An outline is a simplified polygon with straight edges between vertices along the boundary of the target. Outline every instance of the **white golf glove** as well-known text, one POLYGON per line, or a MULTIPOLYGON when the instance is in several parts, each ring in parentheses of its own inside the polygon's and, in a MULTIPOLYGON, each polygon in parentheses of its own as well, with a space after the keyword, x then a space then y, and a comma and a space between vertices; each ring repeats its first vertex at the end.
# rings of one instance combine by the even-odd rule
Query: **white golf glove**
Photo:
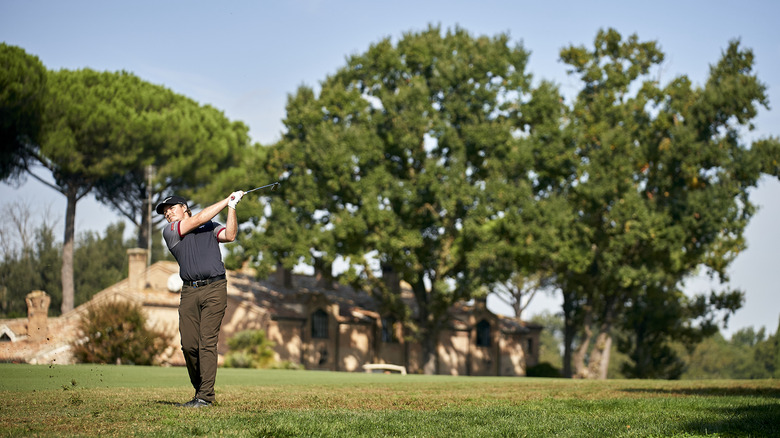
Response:
POLYGON ((242 198, 244 194, 244 192, 239 190, 232 193, 229 200, 228 205, 230 208, 235 209, 237 204, 239 203, 242 198))

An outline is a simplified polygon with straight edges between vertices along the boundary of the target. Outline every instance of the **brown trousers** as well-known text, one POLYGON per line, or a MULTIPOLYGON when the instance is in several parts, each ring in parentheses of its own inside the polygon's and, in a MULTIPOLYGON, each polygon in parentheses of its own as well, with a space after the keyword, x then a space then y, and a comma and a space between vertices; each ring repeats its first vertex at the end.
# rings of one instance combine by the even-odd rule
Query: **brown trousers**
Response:
POLYGON ((211 402, 215 400, 214 388, 218 363, 217 343, 222 321, 227 305, 227 280, 219 280, 210 284, 197 288, 186 286, 182 288, 179 310, 179 328, 183 353, 191 382, 196 392, 195 397, 211 402))

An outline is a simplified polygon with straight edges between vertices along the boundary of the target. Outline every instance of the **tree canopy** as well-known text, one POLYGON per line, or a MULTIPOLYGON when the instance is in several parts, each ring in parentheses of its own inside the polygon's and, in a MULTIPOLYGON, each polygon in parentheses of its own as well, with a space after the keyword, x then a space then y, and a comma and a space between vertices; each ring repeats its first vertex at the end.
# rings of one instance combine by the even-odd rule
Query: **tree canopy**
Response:
POLYGON ((146 247, 149 227, 148 202, 153 207, 166 196, 173 194, 208 203, 236 189, 241 180, 239 166, 247 154, 254 153, 249 144, 248 128, 241 122, 233 122, 226 118, 223 112, 209 105, 201 105, 190 99, 146 82, 137 92, 142 95, 156 96, 159 100, 147 106, 134 125, 133 142, 143 153, 136 166, 127 172, 114 174, 96 186, 96 198, 116 210, 138 227, 138 247, 146 247), (153 170, 152 175, 147 174, 150 165, 153 170))
POLYGON ((28 163, 37 147, 42 123, 42 108, 45 101, 45 92, 47 75, 46 69, 38 58, 28 54, 21 48, 0 43, 0 180, 4 180, 23 177, 28 163))
POLYGON ((564 131, 567 153, 576 158, 575 177, 558 179, 564 183, 555 192, 564 194, 574 232, 563 248, 576 247, 577 257, 556 262, 557 283, 563 293, 566 324, 564 372, 585 377, 605 377, 613 329, 619 322, 634 338, 623 345, 632 350, 638 367, 648 358, 646 349, 661 348, 671 338, 697 339, 712 333, 718 319, 741 307, 742 292, 730 290, 705 296, 686 298, 681 289, 686 279, 702 267, 726 282, 726 267, 745 246, 743 231, 754 211, 747 190, 755 186, 761 173, 757 157, 740 136, 741 129, 749 126, 758 105, 767 105, 765 89, 752 71, 753 54, 735 41, 729 44, 703 88, 697 88, 683 75, 664 86, 648 76, 652 68, 664 59, 655 42, 640 42, 635 34, 625 39, 613 29, 598 32, 592 49, 571 46, 562 50, 561 58, 582 81, 583 87, 572 105, 564 131), (650 336, 659 336, 658 343, 650 342, 650 336), (565 368, 570 357, 574 370, 565 368), (575 336, 579 342, 573 355, 575 336), (589 345, 595 333, 595 345, 589 345))
POLYGON ((512 197, 517 193, 529 193, 527 186, 510 184, 504 177, 492 183, 503 157, 521 155, 513 135, 519 125, 516 98, 529 92, 529 76, 525 72, 528 54, 522 47, 511 45, 507 35, 474 38, 461 28, 444 33, 436 26, 425 31, 405 34, 395 46, 388 38, 372 45, 366 53, 350 57, 346 66, 323 82, 318 96, 311 88, 302 87, 288 99, 285 136, 269 155, 268 169, 277 169, 282 181, 280 196, 271 199, 271 213, 251 247, 261 251, 264 263, 280 262, 289 269, 301 260, 314 266, 327 277, 340 259, 350 268, 341 278, 378 296, 386 310, 402 317, 424 345, 426 372, 435 371, 434 339, 447 320, 447 311, 455 301, 468 298, 477 279, 468 268, 476 263, 466 230, 481 228, 493 213, 489 197, 512 197), (413 309, 401 304, 395 285, 383 281, 389 275, 412 286, 416 304, 413 309))
POLYGON ((156 108, 167 96, 161 89, 156 93, 144 92, 146 84, 134 75, 124 72, 98 72, 88 69, 74 71, 64 70, 49 73, 48 84, 48 97, 45 104, 40 149, 35 158, 53 175, 53 184, 31 172, 39 180, 63 194, 67 199, 63 245, 62 282, 63 301, 62 308, 63 313, 72 309, 74 304, 73 261, 73 244, 75 229, 76 204, 84 196, 106 180, 112 179, 114 175, 132 172, 140 166, 144 158, 144 149, 135 138, 136 128, 148 110, 156 108))
POLYGON ((127 72, 97 72, 90 69, 47 71, 36 58, 25 54, 23 50, 2 45, 2 62, 9 68, 3 71, 3 179, 30 175, 66 196, 65 228, 62 263, 62 312, 72 309, 74 301, 73 256, 76 204, 85 194, 94 193, 97 199, 112 207, 137 225, 139 246, 146 246, 149 229, 148 205, 173 192, 193 198, 193 203, 217 190, 223 193, 234 190, 240 171, 237 165, 249 147, 248 130, 242 122, 230 122, 219 110, 207 105, 202 106, 161 86, 148 83, 127 72), (144 171, 153 164, 157 170, 151 179, 144 171))
POLYGON ((246 243, 258 266, 311 264, 327 278, 338 261, 350 267, 341 277, 379 297, 385 311, 399 314, 425 345, 426 373, 434 370, 433 338, 447 322, 447 308, 457 300, 484 296, 491 284, 520 284, 530 278, 560 291, 564 298, 564 374, 605 378, 615 328, 631 335, 619 343, 635 362, 637 376, 649 356, 668 355, 668 362, 650 366, 655 371, 674 374, 674 356, 666 346, 672 339, 696 343, 741 305, 742 291, 727 290, 689 298, 681 291, 686 279, 702 268, 726 282, 726 267, 745 246, 743 231, 754 211, 747 192, 769 168, 761 157, 776 160, 777 140, 763 139, 753 151, 742 137, 760 105, 768 105, 764 87, 752 71, 753 53, 732 41, 702 87, 695 87, 685 75, 663 84, 650 77, 664 57, 656 42, 643 42, 635 35, 625 38, 612 28, 598 32, 591 49, 575 45, 561 50, 561 59, 582 82, 581 92, 567 104, 554 84, 543 81, 533 88, 525 69, 528 53, 520 46, 512 47, 506 35, 473 37, 461 28, 446 32, 432 26, 421 33, 407 33, 394 45, 388 38, 349 58, 345 67, 323 81, 319 94, 304 86, 288 99, 285 137, 270 153, 265 167, 283 180, 281 197, 270 200, 270 209, 254 217, 258 233, 246 243), (388 279, 405 281, 413 291, 415 303, 408 307, 388 279))

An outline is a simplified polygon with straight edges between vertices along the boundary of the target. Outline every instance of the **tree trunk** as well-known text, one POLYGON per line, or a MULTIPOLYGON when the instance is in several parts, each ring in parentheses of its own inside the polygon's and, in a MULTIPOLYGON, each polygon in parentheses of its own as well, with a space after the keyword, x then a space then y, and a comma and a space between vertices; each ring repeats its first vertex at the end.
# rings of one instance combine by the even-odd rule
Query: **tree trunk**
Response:
POLYGON ((523 307, 521 301, 521 296, 522 295, 518 294, 512 304, 512 307, 515 314, 515 318, 517 321, 521 321, 522 317, 522 313, 524 309, 524 305, 523 307))
POLYGON ((423 344, 423 355, 424 359, 423 368, 423 373, 427 375, 433 375, 437 374, 437 366, 436 343, 433 336, 429 333, 425 338, 423 344))
POLYGON ((596 339, 595 344, 588 361, 587 378, 594 379, 606 379, 608 370, 612 340, 611 330, 613 325, 613 316, 615 313, 614 307, 618 297, 611 295, 605 300, 605 309, 602 315, 603 319, 599 327, 599 331, 596 339))
POLYGON ((564 316, 563 342, 564 344, 562 376, 566 378, 573 378, 572 365, 573 345, 577 329, 575 322, 573 299, 572 299, 571 295, 563 292, 564 302, 563 304, 564 316))
POLYGON ((608 369, 610 361, 611 350, 613 339, 612 334, 607 332, 605 342, 605 348, 602 355, 601 366, 601 371, 598 377, 603 380, 606 380, 608 376, 608 369))
POLYGON ((608 369, 610 352, 612 343, 612 337, 609 332, 611 327, 609 327, 605 324, 600 330, 593 349, 590 355, 586 372, 589 379, 606 379, 608 369))
POLYGON ((429 293, 426 289, 423 281, 419 280, 412 287, 419 310, 419 322, 421 332, 417 335, 421 345, 422 349, 423 362, 422 366, 424 375, 433 375, 437 373, 437 352, 436 350, 438 338, 437 323, 434 319, 429 303, 429 293))
POLYGON ((578 378, 589 378, 588 370, 585 364, 585 358, 588 353, 592 331, 590 327, 592 320, 591 310, 585 308, 585 316, 582 330, 583 334, 580 344, 575 351, 572 358, 574 373, 573 377, 578 378))
POLYGON ((62 314, 66 313, 74 308, 74 267, 73 263, 74 249, 75 221, 77 199, 77 189, 73 187, 68 187, 66 195, 67 200, 63 246, 61 275, 62 287, 62 299, 61 310, 62 314))

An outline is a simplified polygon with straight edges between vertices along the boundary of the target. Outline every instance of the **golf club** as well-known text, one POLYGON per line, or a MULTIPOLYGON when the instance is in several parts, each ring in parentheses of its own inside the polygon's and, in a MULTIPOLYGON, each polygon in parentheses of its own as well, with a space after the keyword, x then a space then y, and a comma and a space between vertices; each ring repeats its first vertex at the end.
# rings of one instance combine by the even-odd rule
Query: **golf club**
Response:
MULTIPOLYGON (((269 184, 262 186, 246 191, 244 191, 244 194, 246 194, 254 191, 263 189, 268 188, 270 187, 272 191, 276 189, 280 184, 278 181, 271 184, 269 184)), ((230 199, 233 199, 232 195, 230 199)))
POLYGON ((280 183, 278 181, 271 184, 269 184, 248 190, 243 193, 246 194, 254 191, 263 189, 268 188, 270 187, 272 191, 279 187, 280 183))

